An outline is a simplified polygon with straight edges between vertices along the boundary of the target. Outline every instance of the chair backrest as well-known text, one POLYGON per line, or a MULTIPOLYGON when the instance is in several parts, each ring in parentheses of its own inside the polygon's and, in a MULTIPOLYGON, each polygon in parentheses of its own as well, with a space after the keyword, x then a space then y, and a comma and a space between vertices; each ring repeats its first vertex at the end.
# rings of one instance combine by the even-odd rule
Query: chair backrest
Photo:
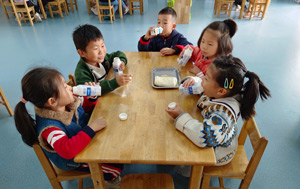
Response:
POLYGON ((73 74, 69 74, 68 76, 69 80, 66 82, 68 85, 74 87, 72 86, 76 86, 76 80, 74 75, 73 74))
POLYGON ((23 21, 29 20, 29 21, 32 27, 34 25, 33 23, 35 11, 34 8, 34 6, 28 7, 26 0, 22 0, 24 1, 17 3, 13 1, 15 0, 11 0, 11 2, 13 9, 15 13, 16 19, 20 27, 21 25, 21 20, 25 20, 23 21), (20 18, 18 14, 18 13, 22 13, 22 17, 20 18))
POLYGON ((254 174, 263 154, 265 149, 268 142, 267 138, 261 136, 256 123, 253 117, 251 119, 244 121, 244 123, 241 131, 239 135, 238 141, 239 145, 244 145, 247 137, 248 136, 250 140, 253 149, 253 153, 251 157, 248 165, 246 169, 246 175, 242 182, 241 183, 240 187, 244 185, 245 185, 249 186, 254 174))

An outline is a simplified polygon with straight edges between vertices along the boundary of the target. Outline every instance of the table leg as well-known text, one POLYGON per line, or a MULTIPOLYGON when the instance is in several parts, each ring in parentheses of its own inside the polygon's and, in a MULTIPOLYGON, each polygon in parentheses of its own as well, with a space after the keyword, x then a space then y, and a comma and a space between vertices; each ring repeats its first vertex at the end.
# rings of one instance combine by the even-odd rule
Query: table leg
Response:
POLYGON ((200 188, 201 178, 202 178, 203 166, 197 165, 193 165, 195 166, 192 166, 190 178, 189 183, 189 189, 198 189, 200 188))
POLYGON ((239 18, 240 20, 243 16, 245 6, 246 0, 242 0, 242 2, 240 12, 239 18))
POLYGON ((38 0, 39 6, 40 8, 44 19, 47 19, 47 15, 46 15, 43 5, 42 0, 38 0))
POLYGON ((91 173, 94 186, 95 189, 104 189, 106 188, 105 185, 104 177, 101 164, 99 163, 89 163, 89 166, 91 173))
POLYGON ((123 18, 122 5, 122 0, 119 0, 119 13, 121 20, 123 18))

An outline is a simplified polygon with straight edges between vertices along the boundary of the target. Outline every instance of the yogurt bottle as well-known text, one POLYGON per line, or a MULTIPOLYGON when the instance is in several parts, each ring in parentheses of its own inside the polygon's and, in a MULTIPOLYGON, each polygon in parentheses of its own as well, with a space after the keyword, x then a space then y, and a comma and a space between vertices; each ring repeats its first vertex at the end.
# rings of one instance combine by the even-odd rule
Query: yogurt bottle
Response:
POLYGON ((162 33, 163 29, 162 27, 155 27, 157 28, 153 28, 151 31, 151 35, 157 35, 161 33, 162 33))
POLYGON ((199 78, 200 80, 193 85, 187 88, 184 88, 182 84, 179 86, 179 90, 180 94, 201 94, 204 90, 201 84, 202 83, 202 79, 200 78, 199 78))
POLYGON ((177 60, 179 65, 184 66, 185 66, 187 62, 188 62, 192 55, 193 49, 191 47, 187 47, 189 48, 185 49, 183 54, 182 57, 178 58, 177 60))
POLYGON ((119 57, 115 57, 113 61, 113 69, 115 77, 123 74, 123 71, 120 71, 121 61, 119 57))
POLYGON ((77 85, 79 86, 74 86, 73 89, 73 94, 80 96, 101 96, 101 86, 97 85, 96 86, 82 85, 77 85))

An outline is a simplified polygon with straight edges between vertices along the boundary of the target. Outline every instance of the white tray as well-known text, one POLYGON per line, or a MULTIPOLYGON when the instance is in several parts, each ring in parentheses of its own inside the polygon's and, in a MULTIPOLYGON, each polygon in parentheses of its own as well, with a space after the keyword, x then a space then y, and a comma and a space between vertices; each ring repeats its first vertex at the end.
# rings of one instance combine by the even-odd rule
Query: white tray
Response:
POLYGON ((178 68, 174 67, 159 67, 157 68, 153 68, 152 71, 151 75, 152 79, 152 87, 155 88, 159 89, 174 88, 179 88, 180 82, 181 80, 178 68), (177 83, 175 87, 162 87, 154 85, 154 82, 155 76, 165 76, 165 75, 177 78, 177 83))

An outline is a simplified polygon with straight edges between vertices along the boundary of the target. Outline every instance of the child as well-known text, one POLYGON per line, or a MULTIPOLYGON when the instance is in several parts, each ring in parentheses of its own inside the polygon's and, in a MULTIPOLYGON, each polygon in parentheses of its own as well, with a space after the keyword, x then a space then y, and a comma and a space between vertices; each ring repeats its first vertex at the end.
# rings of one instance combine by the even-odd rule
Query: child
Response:
POLYGON ((174 9, 170 8, 171 7, 166 7, 159 12, 157 22, 157 27, 162 27, 163 29, 162 33, 157 35, 151 35, 151 30, 156 27, 154 26, 150 27, 144 36, 141 37, 138 43, 138 50, 141 51, 160 51, 161 55, 166 56, 164 55, 168 55, 179 54, 186 45, 192 45, 184 36, 175 30, 176 26, 176 23, 177 15, 174 9))
MULTIPOLYGON (((74 158, 91 140, 97 131, 103 130, 106 126, 106 121, 100 117, 88 125, 83 108, 81 107, 80 102, 73 94, 70 86, 68 86, 60 73, 54 69, 44 68, 35 68, 27 73, 22 80, 22 90, 23 96, 21 101, 16 105, 15 112, 15 121, 16 127, 21 135, 23 140, 27 145, 32 146, 35 142, 39 143, 50 160, 59 168, 65 170, 75 169, 81 171, 89 171, 88 165, 74 162, 74 158), (25 105, 27 101, 34 104, 35 116, 35 121, 28 113, 25 105)), ((102 164, 104 173, 105 180, 110 184, 120 181, 119 176, 123 170, 123 165, 115 164, 102 164)), ((87 100, 86 103, 94 106, 94 102, 87 100)))
MULTIPOLYGON (((196 47, 188 45, 184 49, 191 47, 193 50, 193 52, 190 60, 195 63, 193 67, 189 69, 190 72, 195 74, 199 77, 204 76, 209 65, 215 58, 221 56, 228 55, 232 52, 233 48, 232 41, 231 39, 237 30, 237 25, 232 19, 228 19, 223 21, 217 21, 213 22, 206 27, 202 32, 199 39, 196 47)), ((182 56, 183 52, 181 52, 179 56, 180 57, 182 56)))
MULTIPOLYGON (((182 110, 178 105, 173 109, 167 108, 166 110, 169 115, 175 119, 175 125, 178 130, 182 132, 195 144, 200 147, 214 147, 217 165, 224 165, 230 162, 234 156, 238 145, 238 135, 237 121, 241 115, 242 119, 248 119, 255 115, 255 110, 254 106, 259 96, 264 100, 271 96, 269 91, 255 73, 248 71, 240 59, 234 57, 230 56, 223 56, 215 59, 209 67, 206 74, 202 79, 202 84, 204 91, 197 104, 197 106, 200 110, 203 117, 203 122, 194 119, 187 113, 182 110), (245 77, 247 82, 244 84, 245 77)), ((189 173, 181 170, 176 167, 177 171, 188 177, 189 173)))
POLYGON ((73 33, 73 40, 76 47, 77 51, 81 58, 80 59, 75 70, 75 76, 77 85, 82 84, 86 82, 100 82, 101 90, 101 94, 103 95, 112 91, 120 86, 125 85, 131 81, 132 75, 126 74, 122 74, 111 80, 107 80, 106 78, 110 68, 112 67, 113 60, 115 57, 119 57, 122 63, 119 70, 123 71, 125 69, 125 65, 127 61, 126 55, 122 52, 118 51, 108 54, 106 53, 106 49, 103 37, 100 31, 94 26, 86 24, 87 25, 78 26, 73 33))

